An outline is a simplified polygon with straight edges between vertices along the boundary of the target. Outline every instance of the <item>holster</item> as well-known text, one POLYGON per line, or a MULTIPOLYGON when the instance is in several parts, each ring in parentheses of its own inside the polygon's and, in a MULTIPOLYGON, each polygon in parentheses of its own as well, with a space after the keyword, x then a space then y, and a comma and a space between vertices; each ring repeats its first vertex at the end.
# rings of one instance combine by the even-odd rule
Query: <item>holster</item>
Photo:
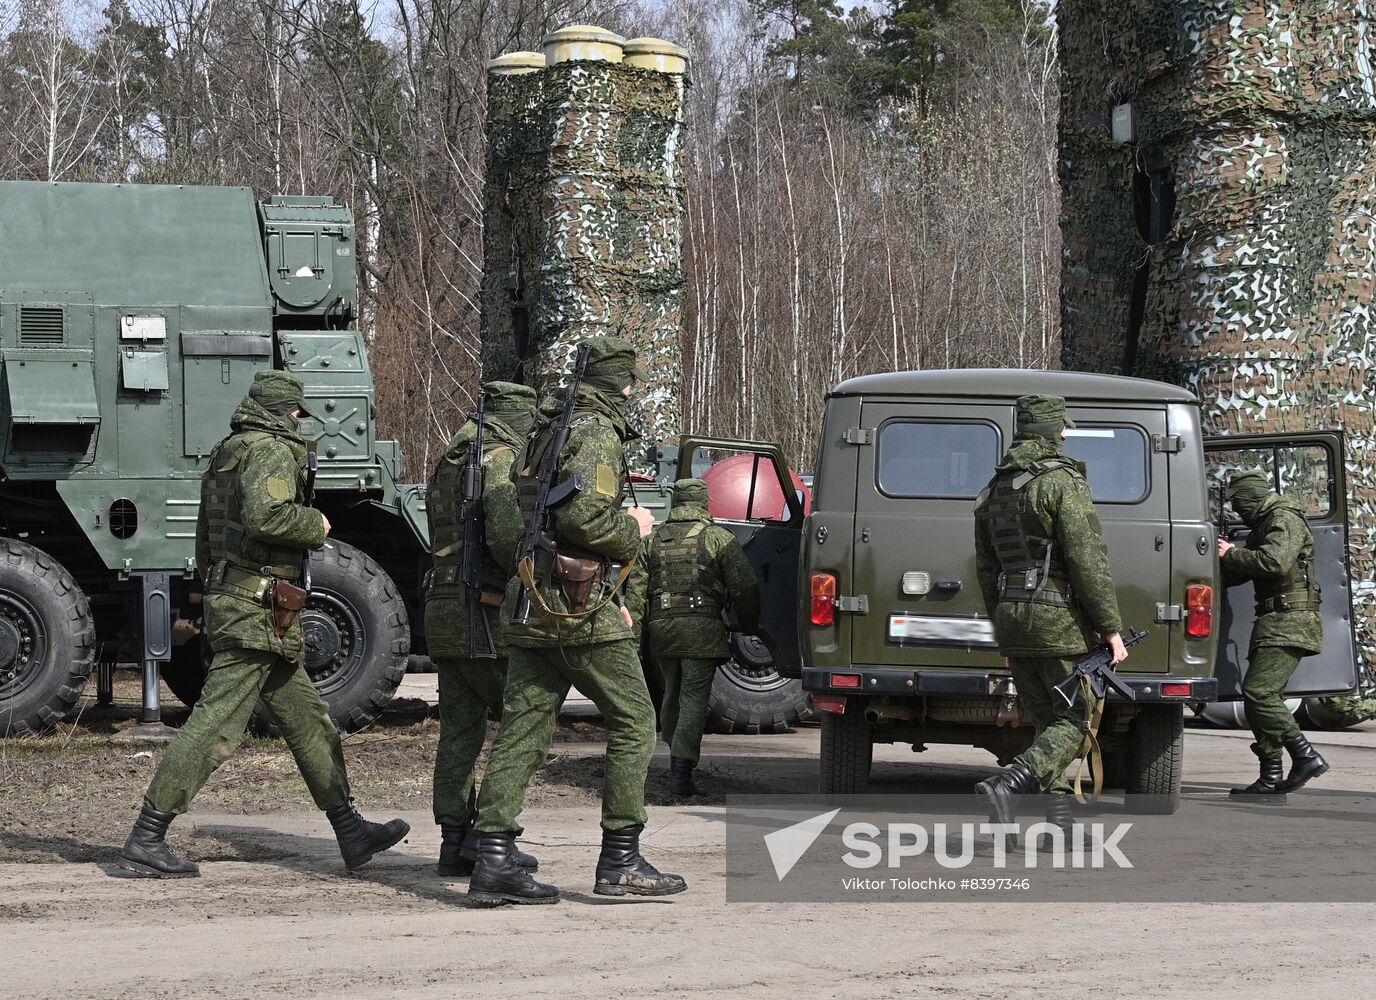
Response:
POLYGON ((574 556, 563 553, 555 552, 552 567, 553 578, 557 581, 564 596, 566 604, 570 612, 577 614, 586 611, 591 592, 602 568, 601 560, 574 556))
POLYGON ((274 615, 274 629, 276 636, 280 639, 285 637, 297 618, 308 598, 310 592, 276 577, 272 582, 269 593, 269 603, 274 615))

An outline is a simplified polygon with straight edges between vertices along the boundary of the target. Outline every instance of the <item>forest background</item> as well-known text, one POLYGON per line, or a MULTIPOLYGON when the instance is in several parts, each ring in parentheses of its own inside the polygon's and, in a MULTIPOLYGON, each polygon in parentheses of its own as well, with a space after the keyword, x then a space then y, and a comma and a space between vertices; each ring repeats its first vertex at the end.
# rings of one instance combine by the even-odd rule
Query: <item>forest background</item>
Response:
POLYGON ((828 0, 114 0, 0 0, 0 178, 248 185, 259 194, 327 194, 351 206, 359 226, 361 318, 377 380, 381 431, 402 441, 411 478, 423 477, 471 403, 478 376, 486 61, 507 50, 539 47, 543 34, 567 23, 595 23, 629 35, 661 35, 690 49, 683 399, 687 430, 778 441, 800 467, 811 464, 824 395, 838 380, 877 370, 977 366, 1056 367, 1059 362, 1059 206, 1056 157, 1057 77, 1054 0, 876 0, 847 10, 828 0))

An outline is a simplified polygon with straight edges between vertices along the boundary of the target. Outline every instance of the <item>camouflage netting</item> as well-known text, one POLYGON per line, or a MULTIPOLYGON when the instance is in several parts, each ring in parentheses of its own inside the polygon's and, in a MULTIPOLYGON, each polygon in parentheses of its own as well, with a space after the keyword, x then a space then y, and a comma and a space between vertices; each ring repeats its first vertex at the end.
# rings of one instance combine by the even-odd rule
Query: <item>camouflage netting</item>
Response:
POLYGON ((633 342, 653 380, 639 395, 643 408, 638 427, 650 442, 676 439, 681 425, 681 345, 684 94, 684 76, 597 61, 569 61, 523 77, 493 79, 489 117, 491 158, 486 195, 489 227, 482 320, 485 370, 509 374, 515 361, 507 291, 511 246, 520 248, 530 304, 530 355, 536 371, 526 380, 544 389, 569 369, 573 342, 584 336, 613 332, 633 342), (539 87, 538 129, 529 129, 517 109, 525 107, 534 87, 539 87))
POLYGON ((1063 359, 1067 369, 1124 372, 1135 271, 1147 254, 1149 267, 1133 374, 1182 384, 1201 396, 1209 432, 1232 433, 1342 427, 1346 430, 1352 568, 1359 640, 1370 664, 1376 651, 1376 446, 1376 372, 1373 368, 1373 214, 1376 210, 1376 24, 1370 3, 1347 0, 1062 0, 1057 7, 1062 62, 1061 169, 1063 192, 1063 359), (1134 181, 1146 192, 1147 171, 1159 165, 1177 200, 1173 222, 1156 248, 1148 248, 1133 214, 1134 181), (1112 106, 1131 101, 1137 112, 1137 146, 1114 145, 1106 127, 1112 106))

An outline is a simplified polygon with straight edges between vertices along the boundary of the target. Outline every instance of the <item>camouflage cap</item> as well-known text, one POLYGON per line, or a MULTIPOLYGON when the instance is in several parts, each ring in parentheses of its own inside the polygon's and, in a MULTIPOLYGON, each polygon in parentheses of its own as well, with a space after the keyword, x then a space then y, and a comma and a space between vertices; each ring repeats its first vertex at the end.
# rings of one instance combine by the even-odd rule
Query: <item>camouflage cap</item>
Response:
POLYGON ((649 382, 649 374, 637 364, 635 347, 627 340, 614 336, 601 336, 581 339, 576 346, 580 348, 586 344, 590 350, 588 363, 585 374, 586 378, 599 378, 631 375, 634 379, 644 382, 649 382))
POLYGON ((247 395, 276 416, 286 416, 299 409, 310 416, 317 416, 307 404, 302 379, 290 372, 275 370, 257 372, 247 395))
POLYGON ((1247 469, 1231 473, 1227 485, 1227 496, 1229 500, 1259 500, 1272 491, 1271 477, 1265 472, 1259 469, 1247 469))
POLYGON ((674 504, 690 504, 707 505, 709 498, 708 486, 703 480, 694 478, 676 480, 673 486, 672 500, 674 504))
POLYGON ((1059 423, 1072 428, 1077 425, 1067 416, 1065 399, 1059 395, 1047 394, 1030 394, 1019 397, 1015 403, 1015 418, 1017 426, 1021 428, 1027 425, 1044 425, 1059 423))
POLYGON ((501 381, 491 381, 483 384, 482 389, 488 396, 488 406, 495 412, 534 410, 537 402, 536 392, 533 388, 517 383, 501 381))

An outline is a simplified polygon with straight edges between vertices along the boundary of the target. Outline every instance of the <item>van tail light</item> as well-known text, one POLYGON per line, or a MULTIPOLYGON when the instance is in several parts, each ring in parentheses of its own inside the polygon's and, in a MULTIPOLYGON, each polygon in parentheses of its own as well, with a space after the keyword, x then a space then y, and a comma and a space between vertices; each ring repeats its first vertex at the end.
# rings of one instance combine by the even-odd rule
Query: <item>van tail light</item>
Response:
POLYGON ((1187 698, 1191 696, 1193 692, 1191 683, 1186 682, 1181 683, 1163 683, 1160 687, 1160 695, 1164 698, 1172 698, 1176 697, 1187 698))
POLYGON ((1192 584, 1186 587, 1186 605, 1185 632, 1188 637, 1195 638, 1209 637, 1212 633, 1214 625, 1213 599, 1213 587, 1206 584, 1192 584))
POLYGON ((833 695, 813 694, 811 698, 812 707, 817 711, 838 715, 844 715, 846 702, 846 696, 833 695))
POLYGON ((815 626, 832 626, 835 622, 835 608, 837 589, 837 578, 830 574, 813 574, 811 578, 811 593, 810 616, 811 624, 815 626))

